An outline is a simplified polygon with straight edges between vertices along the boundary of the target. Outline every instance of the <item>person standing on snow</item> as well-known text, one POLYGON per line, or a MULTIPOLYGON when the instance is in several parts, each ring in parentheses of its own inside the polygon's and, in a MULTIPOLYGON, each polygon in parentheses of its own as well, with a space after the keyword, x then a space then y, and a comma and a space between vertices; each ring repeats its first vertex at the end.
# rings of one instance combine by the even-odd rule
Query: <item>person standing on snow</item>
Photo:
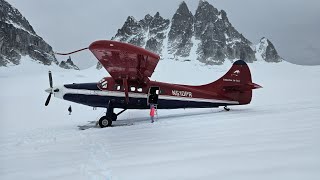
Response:
POLYGON ((150 113, 151 123, 155 122, 154 121, 155 109, 154 105, 150 105, 150 113))
POLYGON ((70 116, 72 111, 71 105, 70 105, 68 109, 69 113, 70 116))

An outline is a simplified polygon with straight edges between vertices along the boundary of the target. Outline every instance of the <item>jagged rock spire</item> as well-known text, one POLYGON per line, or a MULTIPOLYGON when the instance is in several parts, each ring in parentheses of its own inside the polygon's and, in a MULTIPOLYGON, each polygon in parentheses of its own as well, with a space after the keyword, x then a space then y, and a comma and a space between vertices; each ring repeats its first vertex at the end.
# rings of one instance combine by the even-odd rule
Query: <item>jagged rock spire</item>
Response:
POLYGON ((163 41, 166 37, 165 31, 169 28, 170 20, 164 19, 158 11, 153 17, 151 15, 147 14, 143 20, 137 21, 133 17, 129 16, 126 21, 122 28, 118 30, 118 33, 111 39, 133 44, 138 46, 143 47, 156 53, 161 54, 163 43, 163 41))
POLYGON ((159 54, 161 54, 163 45, 163 42, 166 37, 165 31, 168 29, 170 22, 170 20, 169 19, 165 19, 162 17, 161 17, 159 12, 157 12, 154 16, 152 21, 150 23, 149 30, 148 34, 149 34, 148 40, 147 40, 145 48, 159 54))
POLYGON ((180 5, 173 17, 172 20, 171 28, 168 35, 169 47, 169 53, 174 55, 177 56, 185 57, 189 56, 193 43, 192 43, 191 39, 194 34, 193 27, 194 22, 194 18, 192 14, 189 10, 187 4, 183 1, 180 5))
POLYGON ((79 70, 79 68, 75 65, 71 59, 70 55, 69 58, 65 61, 61 61, 59 65, 61 68, 68 69, 72 69, 79 70))
POLYGON ((267 62, 281 62, 283 59, 279 56, 277 51, 274 46, 271 42, 271 41, 264 37, 262 37, 258 45, 256 47, 256 55, 259 60, 263 60, 267 62))

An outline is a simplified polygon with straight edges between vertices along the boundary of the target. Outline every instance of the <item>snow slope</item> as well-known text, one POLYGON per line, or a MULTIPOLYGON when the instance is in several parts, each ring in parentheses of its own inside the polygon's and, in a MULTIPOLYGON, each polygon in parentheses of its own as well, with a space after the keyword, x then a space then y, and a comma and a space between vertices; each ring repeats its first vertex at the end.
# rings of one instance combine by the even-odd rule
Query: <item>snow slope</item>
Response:
MULTIPOLYGON (((102 129, 93 128, 82 131, 76 127, 98 119, 105 110, 99 109, 95 111, 91 108, 52 98, 48 107, 43 106, 48 94, 43 91, 49 86, 47 74, 47 69, 34 64, 30 65, 35 71, 26 73, 18 69, 0 69, 0 115, 0 179, 117 179, 215 179, 226 180, 235 179, 239 180, 302 179, 315 180, 320 177, 320 118, 320 87, 319 82, 320 66, 310 67, 298 66, 286 63, 270 64, 261 62, 249 65, 253 75, 253 80, 265 88, 254 91, 253 101, 250 105, 233 107, 229 113, 220 109, 202 109, 158 110, 158 118, 155 124, 150 123, 147 110, 129 110, 122 114, 114 127, 102 129), (67 109, 70 104, 73 108, 73 114, 69 117, 67 109)), ((208 83, 222 76, 232 64, 215 67, 206 67, 194 61, 184 63, 170 60, 161 60, 152 79, 176 83, 197 84, 208 83)), ((52 68, 54 85, 76 82, 95 82, 108 73, 103 70, 98 71, 93 68, 81 71, 65 71, 52 68)))

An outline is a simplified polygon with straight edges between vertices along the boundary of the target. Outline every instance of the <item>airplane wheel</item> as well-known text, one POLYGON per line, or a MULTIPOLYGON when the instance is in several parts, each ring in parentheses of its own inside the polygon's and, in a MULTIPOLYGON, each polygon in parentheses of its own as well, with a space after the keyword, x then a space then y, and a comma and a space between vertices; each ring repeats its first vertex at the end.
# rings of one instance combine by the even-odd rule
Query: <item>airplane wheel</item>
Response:
POLYGON ((110 118, 106 118, 108 117, 104 116, 100 118, 99 121, 99 126, 102 128, 108 127, 112 125, 112 119, 110 118))
POLYGON ((226 111, 230 111, 230 107, 229 109, 226 105, 224 108, 226 111))

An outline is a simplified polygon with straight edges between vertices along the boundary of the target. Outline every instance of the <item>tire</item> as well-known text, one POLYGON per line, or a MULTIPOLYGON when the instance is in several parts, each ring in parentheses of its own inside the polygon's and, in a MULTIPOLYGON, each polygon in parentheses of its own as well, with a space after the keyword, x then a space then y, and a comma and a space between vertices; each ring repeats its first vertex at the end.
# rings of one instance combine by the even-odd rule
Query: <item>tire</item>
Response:
POLYGON ((110 118, 106 118, 108 117, 104 116, 100 118, 99 121, 99 126, 102 128, 108 127, 112 125, 112 119, 110 118))
POLYGON ((230 108, 229 108, 225 106, 224 108, 226 111, 230 111, 230 108))

